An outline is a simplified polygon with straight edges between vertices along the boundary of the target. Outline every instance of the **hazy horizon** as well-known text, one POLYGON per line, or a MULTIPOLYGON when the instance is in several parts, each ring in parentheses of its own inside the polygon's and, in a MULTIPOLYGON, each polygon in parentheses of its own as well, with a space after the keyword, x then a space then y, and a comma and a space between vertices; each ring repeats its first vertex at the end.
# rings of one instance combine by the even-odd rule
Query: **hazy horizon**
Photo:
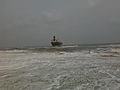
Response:
POLYGON ((64 45, 78 44, 85 44, 106 43, 119 43, 120 41, 120 4, 120 0, 1 0, 0 3, 0 10, 1 14, 0 19, 0 48, 14 47, 35 46, 50 46, 50 40, 51 40, 53 35, 54 35, 64 43, 64 45))

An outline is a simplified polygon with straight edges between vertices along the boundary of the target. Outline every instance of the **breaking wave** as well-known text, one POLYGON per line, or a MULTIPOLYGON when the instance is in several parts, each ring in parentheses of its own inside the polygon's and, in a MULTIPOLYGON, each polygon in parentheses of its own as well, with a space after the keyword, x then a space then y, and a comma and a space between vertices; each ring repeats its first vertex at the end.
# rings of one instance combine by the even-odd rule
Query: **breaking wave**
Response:
POLYGON ((39 47, 19 49, 12 49, 0 50, 0 90, 120 90, 120 47, 111 45, 102 45, 96 46, 97 45, 88 46, 90 45, 86 46, 73 46, 53 47, 39 47))

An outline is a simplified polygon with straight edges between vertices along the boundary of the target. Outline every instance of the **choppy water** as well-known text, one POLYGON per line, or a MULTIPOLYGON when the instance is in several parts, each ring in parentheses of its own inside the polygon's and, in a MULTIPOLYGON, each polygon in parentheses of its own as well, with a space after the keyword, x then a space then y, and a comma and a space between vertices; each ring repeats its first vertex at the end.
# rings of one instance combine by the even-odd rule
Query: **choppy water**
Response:
POLYGON ((12 50, 1 50, 0 53, 0 90, 120 90, 120 45, 116 46, 112 45, 106 45, 108 46, 87 47, 83 49, 82 50, 80 46, 70 47, 57 47, 53 48, 49 47, 33 49, 24 49, 20 50, 16 49, 12 50))

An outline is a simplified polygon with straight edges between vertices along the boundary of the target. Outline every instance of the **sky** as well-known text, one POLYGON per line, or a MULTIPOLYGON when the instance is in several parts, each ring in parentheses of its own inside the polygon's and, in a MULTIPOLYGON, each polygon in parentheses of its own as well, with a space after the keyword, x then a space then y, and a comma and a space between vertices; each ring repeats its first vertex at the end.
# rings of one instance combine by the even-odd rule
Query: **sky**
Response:
POLYGON ((35 46, 50 46, 50 40, 51 40, 53 35, 54 35, 59 39, 63 41, 64 45, 77 44, 83 44, 104 43, 111 43, 120 42, 120 0, 0 0, 0 48, 14 47, 35 46))

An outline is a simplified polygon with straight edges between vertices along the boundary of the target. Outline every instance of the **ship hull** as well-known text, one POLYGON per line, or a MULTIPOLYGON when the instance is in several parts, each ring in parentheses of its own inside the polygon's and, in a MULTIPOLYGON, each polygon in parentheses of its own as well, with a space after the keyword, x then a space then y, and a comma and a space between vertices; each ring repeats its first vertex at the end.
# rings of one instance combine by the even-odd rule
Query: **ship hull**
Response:
POLYGON ((51 42, 52 46, 61 46, 62 44, 62 42, 51 42))

